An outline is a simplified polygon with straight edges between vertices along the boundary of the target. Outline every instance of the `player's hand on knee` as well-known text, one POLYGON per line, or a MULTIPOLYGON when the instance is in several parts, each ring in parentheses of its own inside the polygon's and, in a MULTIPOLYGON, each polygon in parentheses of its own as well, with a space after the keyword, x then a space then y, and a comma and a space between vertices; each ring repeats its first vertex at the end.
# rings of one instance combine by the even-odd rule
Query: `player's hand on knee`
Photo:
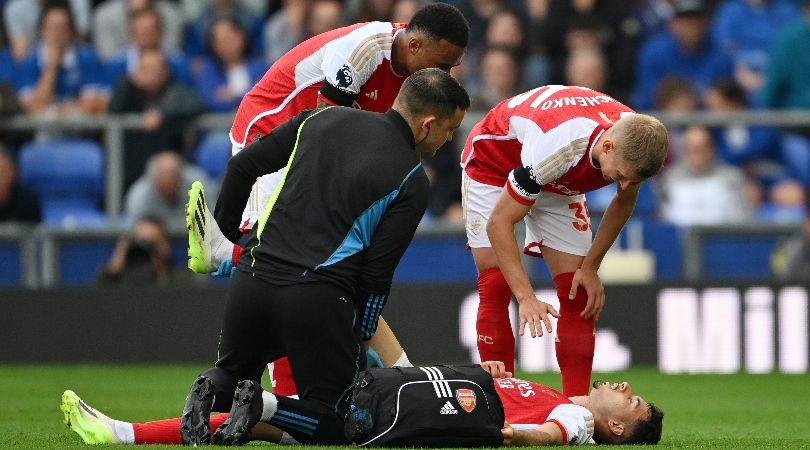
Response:
POLYGON ((545 334, 543 328, 550 334, 553 330, 549 315, 558 318, 559 314, 554 307, 533 297, 534 298, 523 301, 519 301, 519 314, 520 320, 519 333, 522 337, 525 331, 525 327, 528 325, 530 335, 534 338, 545 334))
POLYGON ((605 298, 604 287, 596 271, 581 268, 576 271, 572 280, 572 284, 568 299, 573 300, 576 296, 577 289, 581 287, 586 291, 588 297, 586 306, 581 314, 581 317, 587 319, 593 318, 598 319, 605 302, 605 298))
POLYGON ((505 364, 500 361, 486 361, 481 363, 481 367, 494 378, 512 378, 512 373, 505 370, 505 364))

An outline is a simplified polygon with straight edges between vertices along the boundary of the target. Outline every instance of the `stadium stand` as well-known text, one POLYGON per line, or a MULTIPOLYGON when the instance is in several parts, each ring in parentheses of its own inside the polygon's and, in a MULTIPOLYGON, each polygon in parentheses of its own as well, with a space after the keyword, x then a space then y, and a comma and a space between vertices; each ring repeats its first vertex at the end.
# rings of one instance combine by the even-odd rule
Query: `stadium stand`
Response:
POLYGON ((49 225, 59 227, 103 227, 107 225, 107 219, 99 208, 103 187, 103 161, 102 150, 99 145, 91 141, 58 139, 42 142, 32 142, 24 145, 20 152, 19 164, 21 182, 37 193, 42 204, 44 222, 49 225))
POLYGON ((224 172, 228 161, 231 156, 231 143, 227 133, 223 133, 209 132, 199 143, 194 153, 194 160, 195 164, 204 170, 212 180, 218 180, 224 172))

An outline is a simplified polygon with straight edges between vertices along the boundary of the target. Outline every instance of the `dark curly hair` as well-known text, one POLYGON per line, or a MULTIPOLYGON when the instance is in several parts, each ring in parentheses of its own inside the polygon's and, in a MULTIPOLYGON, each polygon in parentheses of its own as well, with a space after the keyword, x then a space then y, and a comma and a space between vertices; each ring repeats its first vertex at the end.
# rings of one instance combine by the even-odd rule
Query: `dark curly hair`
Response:
POLYGON ((621 436, 602 436, 595 433, 593 437, 596 442, 600 444, 625 445, 639 444, 654 445, 660 441, 662 433, 662 425, 664 414, 660 408, 651 403, 648 408, 648 416, 646 419, 637 421, 632 424, 628 433, 621 436))
POLYGON ((460 11, 455 7, 445 3, 434 3, 419 9, 405 28, 410 31, 417 31, 425 34, 432 40, 438 41, 444 39, 456 46, 463 48, 467 46, 469 38, 469 24, 460 11))

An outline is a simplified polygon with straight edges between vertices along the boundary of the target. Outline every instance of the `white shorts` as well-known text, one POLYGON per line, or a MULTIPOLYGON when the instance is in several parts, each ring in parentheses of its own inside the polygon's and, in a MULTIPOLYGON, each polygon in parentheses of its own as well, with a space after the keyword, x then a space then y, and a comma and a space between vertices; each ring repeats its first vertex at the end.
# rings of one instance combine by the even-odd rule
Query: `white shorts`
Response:
MULTIPOLYGON (((524 219, 526 227, 526 237, 524 252, 529 255, 540 256, 540 247, 544 245, 559 251, 585 257, 591 245, 592 235, 589 215, 584 195, 566 196, 543 191, 524 219)), ((492 247, 486 232, 486 224, 499 197, 504 188, 485 184, 473 180, 464 172, 462 176, 462 201, 466 233, 470 248, 479 248, 492 247)))
MULTIPOLYGON (((252 187, 248 202, 243 212, 240 227, 243 230, 248 230, 253 228, 264 210, 267 203, 276 188, 281 181, 286 169, 282 169, 271 174, 261 176, 252 187)), ((236 145, 232 145, 232 156, 241 151, 244 147, 236 145)))

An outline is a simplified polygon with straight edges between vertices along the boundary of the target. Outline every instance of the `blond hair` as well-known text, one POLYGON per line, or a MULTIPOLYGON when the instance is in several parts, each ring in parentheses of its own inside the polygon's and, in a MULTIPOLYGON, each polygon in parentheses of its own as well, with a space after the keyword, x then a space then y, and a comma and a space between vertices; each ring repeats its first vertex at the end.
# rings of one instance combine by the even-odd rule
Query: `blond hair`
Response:
POLYGON ((656 118, 645 114, 633 114, 624 117, 617 121, 611 130, 612 137, 617 143, 618 151, 622 158, 637 174, 645 179, 649 178, 657 174, 662 166, 667 154, 668 145, 668 135, 666 127, 656 118))

